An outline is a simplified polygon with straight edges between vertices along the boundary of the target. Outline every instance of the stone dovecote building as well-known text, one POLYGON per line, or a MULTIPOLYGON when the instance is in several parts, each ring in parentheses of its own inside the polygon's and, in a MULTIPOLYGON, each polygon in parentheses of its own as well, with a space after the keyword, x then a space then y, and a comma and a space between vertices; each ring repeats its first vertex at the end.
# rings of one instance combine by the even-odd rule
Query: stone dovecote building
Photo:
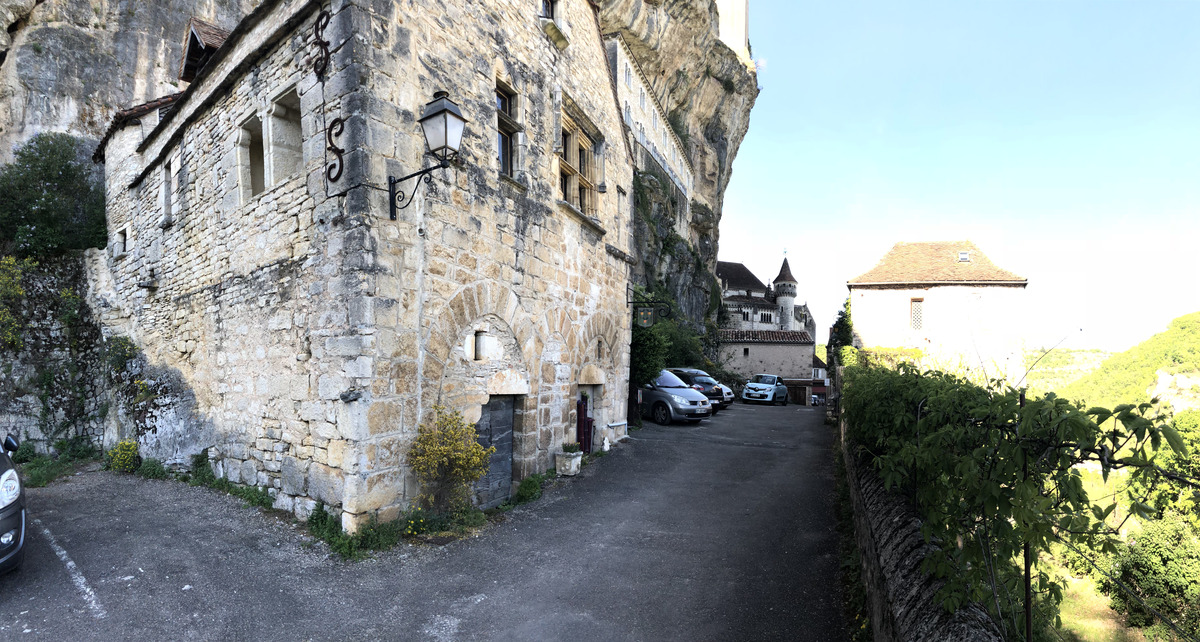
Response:
POLYGON ((89 300, 108 336, 132 337, 148 365, 143 378, 155 401, 109 412, 106 441, 136 437, 144 454, 177 463, 207 447, 216 473, 230 481, 272 488, 276 507, 305 515, 318 501, 341 508, 343 525, 352 531, 372 515, 390 519, 420 492, 404 458, 417 429, 440 406, 462 412, 499 451, 476 493, 483 506, 502 502, 516 481, 550 467, 561 443, 574 441, 580 411, 593 418, 600 437, 624 437, 630 322, 625 300, 629 272, 628 223, 634 166, 594 6, 588 0, 443 2, 264 0, 229 33, 190 28, 182 68, 191 81, 179 95, 121 113, 96 152, 105 164, 110 240, 106 253, 92 255, 89 300), (390 220, 387 181, 430 165, 418 118, 436 90, 446 90, 468 120, 459 160, 423 183, 400 185, 414 200, 390 220))
POLYGON ((806 303, 795 304, 798 284, 785 257, 771 288, 765 285, 741 263, 718 262, 717 275, 723 290, 722 304, 728 322, 719 331, 721 360, 727 368, 745 377, 760 373, 776 374, 787 380, 791 401, 808 405, 812 401, 815 323, 806 303))
POLYGON ((1011 383, 1019 380, 1024 370, 1024 347, 1020 336, 1027 280, 994 264, 976 245, 969 241, 897 243, 870 271, 848 281, 856 341, 864 347, 921 349, 923 366, 957 372, 982 379, 1007 378, 1011 383))

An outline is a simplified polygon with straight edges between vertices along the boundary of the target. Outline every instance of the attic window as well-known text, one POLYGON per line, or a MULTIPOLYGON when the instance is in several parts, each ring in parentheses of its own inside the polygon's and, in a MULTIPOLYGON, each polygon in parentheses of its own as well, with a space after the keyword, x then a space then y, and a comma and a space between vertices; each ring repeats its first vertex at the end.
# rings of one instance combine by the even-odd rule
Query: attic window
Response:
POLYGON ((223 43, 228 36, 229 32, 207 22, 193 18, 189 24, 179 76, 180 80, 186 82, 192 82, 223 43))
POLYGON ((958 262, 970 262, 970 255, 969 251, 958 251, 958 262))

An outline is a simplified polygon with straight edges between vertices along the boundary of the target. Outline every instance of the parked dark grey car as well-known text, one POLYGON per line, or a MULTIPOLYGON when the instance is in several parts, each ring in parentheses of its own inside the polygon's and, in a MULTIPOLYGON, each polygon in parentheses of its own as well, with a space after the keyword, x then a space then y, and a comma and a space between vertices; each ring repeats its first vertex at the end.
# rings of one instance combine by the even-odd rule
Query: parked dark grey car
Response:
POLYGON ((685 420, 695 423, 712 415, 711 404, 705 395, 694 389, 668 370, 662 370, 657 378, 651 383, 644 385, 642 389, 642 413, 648 412, 656 423, 667 425, 676 420, 685 420))
POLYGON ((9 435, 3 443, 3 452, 0 452, 0 574, 13 570, 20 566, 24 556, 25 530, 26 515, 24 489, 10 456, 20 446, 13 436, 9 435))
POLYGON ((703 394, 708 398, 712 407, 712 415, 717 414, 719 410, 725 409, 728 405, 725 400, 724 392, 719 383, 713 377, 703 370, 692 368, 669 368, 668 370, 680 378, 684 383, 689 385, 703 394))

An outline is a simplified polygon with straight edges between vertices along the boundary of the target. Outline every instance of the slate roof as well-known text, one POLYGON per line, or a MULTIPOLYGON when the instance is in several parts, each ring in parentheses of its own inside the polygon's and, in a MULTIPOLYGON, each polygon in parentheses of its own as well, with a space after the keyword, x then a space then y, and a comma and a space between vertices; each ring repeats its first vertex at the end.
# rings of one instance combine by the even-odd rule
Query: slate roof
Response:
POLYGON ((736 290, 750 290, 767 291, 767 286, 760 281, 744 264, 740 263, 718 261, 716 275, 724 284, 725 289, 736 290))
POLYGON ((773 283, 787 282, 794 283, 798 283, 792 274, 789 267, 788 260, 784 258, 779 275, 774 279, 773 283))
POLYGON ((1025 286, 1027 280, 992 263, 982 251, 970 241, 896 243, 874 268, 848 282, 848 287, 875 285, 961 283, 988 283, 1025 286), (959 252, 968 251, 970 260, 966 262, 959 261, 959 252))
POLYGON ((762 297, 739 295, 735 295, 722 298, 724 303, 732 303, 755 306, 759 307, 776 308, 777 306, 773 300, 762 297))
POLYGON ((813 338, 805 331, 755 330, 720 329, 719 338, 722 343, 762 343, 785 344, 814 344, 813 338))
POLYGON ((178 92, 149 101, 117 112, 97 147, 92 158, 95 163, 104 162, 104 153, 108 141, 114 133, 143 116, 156 110, 172 106, 183 92, 178 92))

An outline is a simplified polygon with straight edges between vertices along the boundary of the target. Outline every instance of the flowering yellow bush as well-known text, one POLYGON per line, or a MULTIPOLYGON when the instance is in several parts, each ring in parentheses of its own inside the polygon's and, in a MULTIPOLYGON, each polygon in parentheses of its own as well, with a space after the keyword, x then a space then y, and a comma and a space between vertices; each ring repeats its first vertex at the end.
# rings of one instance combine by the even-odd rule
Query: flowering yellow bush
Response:
POLYGON ((141 464, 138 445, 136 440, 122 440, 106 454, 106 468, 113 471, 131 473, 136 471, 141 464))
POLYGON ((486 474, 495 447, 484 448, 478 443, 475 425, 465 422, 461 413, 436 406, 434 423, 420 426, 418 434, 408 453, 408 463, 422 485, 421 502, 436 513, 445 513, 465 507, 469 502, 471 484, 486 474))

